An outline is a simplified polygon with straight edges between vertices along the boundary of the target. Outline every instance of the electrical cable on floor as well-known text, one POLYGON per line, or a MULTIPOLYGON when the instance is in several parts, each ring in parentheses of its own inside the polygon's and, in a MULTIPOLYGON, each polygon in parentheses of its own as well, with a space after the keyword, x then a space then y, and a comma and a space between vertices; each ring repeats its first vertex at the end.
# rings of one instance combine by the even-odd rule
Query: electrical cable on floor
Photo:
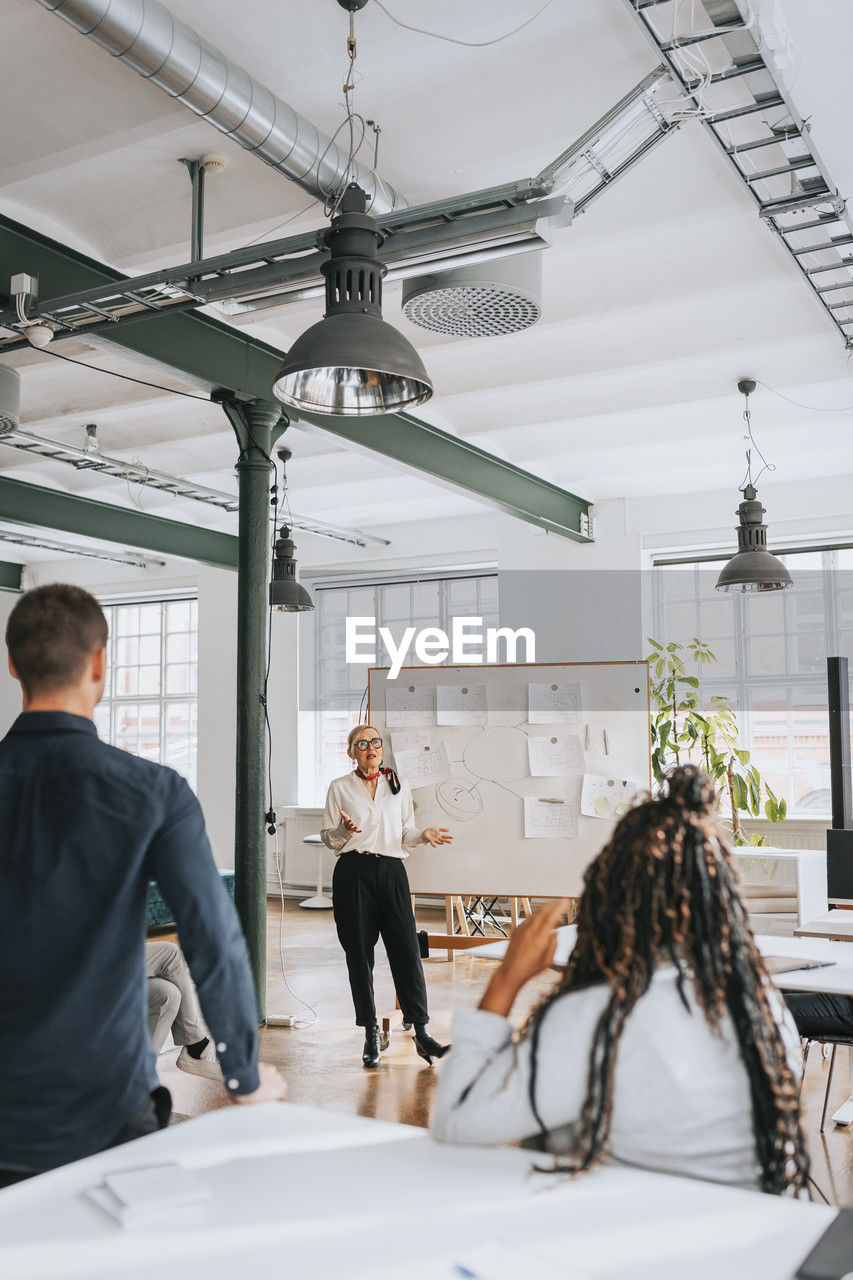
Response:
POLYGON ((301 1005, 310 1010, 313 1016, 311 1020, 303 1019, 297 1019, 287 1025, 295 1029, 307 1029, 315 1025, 319 1020, 319 1014, 316 1008, 296 993, 291 987, 287 977, 284 955, 283 936, 283 924, 285 897, 281 869, 281 857, 279 843, 278 827, 276 827, 275 844, 275 858, 280 898, 280 913, 278 933, 278 944, 280 968, 285 987, 289 994, 301 1005))

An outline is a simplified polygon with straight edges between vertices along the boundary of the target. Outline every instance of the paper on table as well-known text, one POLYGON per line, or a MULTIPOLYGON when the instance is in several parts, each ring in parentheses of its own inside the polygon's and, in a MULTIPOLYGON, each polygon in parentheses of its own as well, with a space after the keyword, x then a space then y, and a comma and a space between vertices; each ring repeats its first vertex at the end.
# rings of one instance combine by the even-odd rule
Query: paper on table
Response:
POLYGON ((105 1175, 104 1183, 87 1191, 89 1198, 125 1225, 186 1209, 202 1203, 211 1198, 211 1190, 198 1175, 173 1162, 116 1171, 105 1175))
POLYGON ((445 685, 437 685, 437 723, 441 725, 484 724, 486 719, 486 690, 484 684, 463 686, 445 685))
POLYGON ((587 816, 609 819, 622 816, 629 808, 639 789, 636 784, 628 780, 620 780, 600 775, 586 774, 583 780, 581 799, 581 813, 587 816))
POLYGON ((528 743, 529 768, 532 776, 551 777, 561 776, 583 771, 584 765, 583 753, 579 737, 572 734, 557 734, 553 735, 529 735, 528 743))
POLYGON ((580 683, 554 682, 528 683, 528 723, 579 723, 582 717, 582 704, 580 683))
POLYGON ((389 728, 419 726, 436 724, 436 686, 419 687, 405 683, 397 687, 386 686, 385 700, 386 723, 389 728))
POLYGON ((560 837, 572 839, 577 838, 578 824, 577 807, 573 802, 559 798, 524 796, 524 838, 551 838, 560 837))
POLYGON ((437 743, 430 746, 402 750, 395 752, 395 762, 399 776, 407 780, 412 789, 436 785, 450 776, 450 769, 445 747, 443 743, 437 743))

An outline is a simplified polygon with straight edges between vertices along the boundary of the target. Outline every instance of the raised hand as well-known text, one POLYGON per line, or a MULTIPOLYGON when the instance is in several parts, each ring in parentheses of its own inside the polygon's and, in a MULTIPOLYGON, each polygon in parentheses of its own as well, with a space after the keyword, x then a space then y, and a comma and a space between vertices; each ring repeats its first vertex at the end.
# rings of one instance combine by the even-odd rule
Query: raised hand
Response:
POLYGON ((453 842, 453 837, 448 828, 437 828, 431 827, 423 830, 422 835, 423 842, 427 843, 432 847, 449 844, 453 842))
POLYGON ((505 956, 500 967, 493 976, 479 1007, 506 1017, 510 1011, 518 993, 527 981, 550 966, 553 962, 557 940, 556 930, 569 908, 569 900, 561 899, 553 902, 521 923, 510 937, 505 956))
POLYGON ((339 810, 341 818, 348 833, 351 834, 360 834, 361 830, 355 823, 343 810, 339 810))

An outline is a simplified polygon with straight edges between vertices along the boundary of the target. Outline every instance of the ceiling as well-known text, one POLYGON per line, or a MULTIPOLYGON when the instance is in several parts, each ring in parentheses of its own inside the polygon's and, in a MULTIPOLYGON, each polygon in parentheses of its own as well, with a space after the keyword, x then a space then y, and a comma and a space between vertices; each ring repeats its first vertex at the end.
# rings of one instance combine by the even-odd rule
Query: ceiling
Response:
MULTIPOLYGON (((442 428, 590 500, 734 487, 743 472, 738 376, 750 375, 796 399, 829 408, 853 404, 850 354, 718 150, 695 119, 661 143, 570 227, 556 232, 544 259, 544 317, 524 334, 463 340, 423 332, 401 317, 399 284, 386 290, 385 315, 418 346, 437 392, 417 413, 442 428)), ((0 167, 0 212, 132 275, 189 259, 190 187, 180 156, 220 155, 226 166, 206 183, 205 254, 322 225, 322 208, 296 187, 31 0, 5 0, 0 13, 0 81, 5 128, 0 167)), ((554 0, 534 22, 501 44, 466 49, 400 29, 372 2, 358 17, 357 109, 382 125, 378 171, 416 204, 536 174, 656 65, 656 57, 622 0, 554 0)), ((28 349, 2 357, 22 371, 22 424, 36 433, 79 445, 85 422, 97 422, 104 451, 235 493, 233 436, 221 409, 63 363, 28 349)), ((233 0, 167 0, 168 7, 329 135, 340 125, 347 19, 334 0, 241 0, 237 25, 233 0)), ((368 529, 485 510, 481 504, 316 428, 289 431, 291 504, 300 514, 368 529)), ((839 1, 773 0, 786 16, 793 41, 792 95, 843 194, 853 193, 845 56, 853 41, 853 6, 839 1)), ((783 480, 853 473, 853 413, 822 414, 797 408, 759 388, 752 405, 755 433, 783 480)), ((0 447, 1 473, 235 532, 234 516, 0 447)), ((472 42, 495 38, 537 12, 544 0, 385 0, 399 19, 472 42)), ((284 350, 322 312, 317 299, 239 318, 240 328, 284 350)), ((143 378, 153 373, 95 338, 58 341, 56 352, 143 378)), ((153 380, 178 389, 197 390, 159 371, 153 380)))

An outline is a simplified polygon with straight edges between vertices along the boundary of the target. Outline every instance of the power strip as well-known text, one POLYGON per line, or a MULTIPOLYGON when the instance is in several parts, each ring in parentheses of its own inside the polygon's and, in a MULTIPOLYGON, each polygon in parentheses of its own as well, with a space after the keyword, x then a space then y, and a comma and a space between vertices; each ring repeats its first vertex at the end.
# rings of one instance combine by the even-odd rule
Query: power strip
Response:
POLYGON ((285 1027, 292 1028, 300 1021, 297 1015, 282 1015, 272 1014, 267 1016, 266 1025, 270 1027, 285 1027))

